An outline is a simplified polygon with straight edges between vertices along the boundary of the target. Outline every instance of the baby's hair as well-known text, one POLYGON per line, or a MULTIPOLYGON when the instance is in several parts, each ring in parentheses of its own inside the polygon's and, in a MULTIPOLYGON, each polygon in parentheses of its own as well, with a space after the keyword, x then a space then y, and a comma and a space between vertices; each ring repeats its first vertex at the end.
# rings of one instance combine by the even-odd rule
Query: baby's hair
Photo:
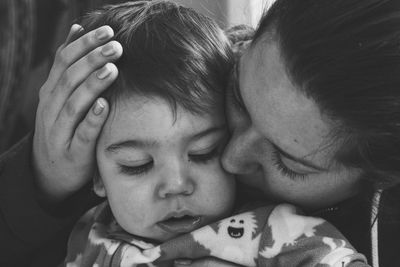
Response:
POLYGON ((123 55, 116 64, 120 74, 114 83, 103 95, 113 105, 115 101, 131 95, 132 93, 151 97, 158 96, 168 101, 174 112, 178 105, 195 114, 210 113, 217 107, 223 105, 223 94, 233 62, 233 58, 229 41, 223 32, 213 20, 188 8, 166 1, 137 1, 113 5, 109 5, 88 14, 82 18, 81 24, 87 32, 107 24, 114 30, 115 38, 123 47, 123 55))

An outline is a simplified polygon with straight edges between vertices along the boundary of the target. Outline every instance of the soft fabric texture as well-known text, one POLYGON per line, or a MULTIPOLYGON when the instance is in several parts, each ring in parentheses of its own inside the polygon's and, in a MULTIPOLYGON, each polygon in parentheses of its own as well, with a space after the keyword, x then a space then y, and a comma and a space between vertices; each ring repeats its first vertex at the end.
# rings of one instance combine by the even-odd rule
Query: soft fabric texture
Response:
POLYGON ((191 232, 177 237, 159 245, 153 244, 139 237, 128 234, 121 228, 113 217, 107 202, 105 202, 86 213, 76 225, 70 237, 67 257, 65 263, 66 267, 105 266, 168 266, 171 259, 180 258, 194 258, 211 256, 244 266, 331 266, 339 267, 350 266, 367 266, 365 257, 357 252, 335 228, 323 219, 304 216, 294 206, 287 204, 263 207, 237 214, 191 232))

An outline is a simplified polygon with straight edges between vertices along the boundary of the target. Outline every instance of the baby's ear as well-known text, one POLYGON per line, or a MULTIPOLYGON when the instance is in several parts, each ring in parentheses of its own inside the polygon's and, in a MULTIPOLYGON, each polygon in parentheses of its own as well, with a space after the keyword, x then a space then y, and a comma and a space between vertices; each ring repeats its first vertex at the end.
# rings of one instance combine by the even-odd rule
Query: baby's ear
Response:
POLYGON ((98 172, 99 171, 95 171, 95 173, 93 179, 93 190, 96 194, 97 196, 102 197, 106 197, 106 191, 104 187, 104 185, 100 176, 98 172))

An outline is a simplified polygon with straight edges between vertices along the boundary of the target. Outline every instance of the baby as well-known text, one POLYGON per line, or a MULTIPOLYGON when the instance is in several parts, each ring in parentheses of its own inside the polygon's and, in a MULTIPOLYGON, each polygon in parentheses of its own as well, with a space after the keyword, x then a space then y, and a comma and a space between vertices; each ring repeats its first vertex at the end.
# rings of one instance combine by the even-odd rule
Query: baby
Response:
POLYGON ((170 260, 179 257, 212 256, 247 266, 277 266, 278 261, 283 266, 294 266, 293 262, 340 264, 365 261, 331 225, 321 219, 302 216, 292 205, 266 206, 225 218, 232 215, 235 197, 235 179, 222 169, 219 158, 227 139, 227 129, 224 113, 224 91, 234 61, 229 41, 220 28, 212 20, 190 9, 165 1, 138 1, 105 7, 86 16, 81 25, 88 31, 103 25, 109 25, 115 30, 115 38, 123 47, 124 53, 117 65, 120 74, 116 81, 103 95, 111 104, 111 111, 98 140, 97 149, 98 176, 94 182, 94 192, 107 200, 87 213, 76 225, 69 239, 66 266, 155 266, 171 266, 170 260))
MULTIPOLYGON (((220 28, 211 20, 189 9, 167 2, 136 1, 113 6, 107 6, 84 17, 81 25, 88 31, 106 24, 114 29, 116 39, 123 47, 124 54, 118 63, 119 78, 103 95, 111 104, 111 111, 97 143, 98 176, 93 184, 96 195, 107 198, 107 202, 85 216, 95 221, 107 217, 107 227, 112 224, 114 235, 117 228, 139 239, 152 243, 166 241, 182 233, 186 233, 232 214, 235 195, 235 179, 222 169, 219 158, 227 139, 227 127, 224 115, 224 93, 233 59, 229 41, 220 28)), ((74 260, 82 246, 76 244, 74 236, 83 236, 80 227, 89 223, 80 221, 71 236, 68 261, 74 260)), ((95 239, 99 232, 93 231, 86 236, 91 240, 95 239)))

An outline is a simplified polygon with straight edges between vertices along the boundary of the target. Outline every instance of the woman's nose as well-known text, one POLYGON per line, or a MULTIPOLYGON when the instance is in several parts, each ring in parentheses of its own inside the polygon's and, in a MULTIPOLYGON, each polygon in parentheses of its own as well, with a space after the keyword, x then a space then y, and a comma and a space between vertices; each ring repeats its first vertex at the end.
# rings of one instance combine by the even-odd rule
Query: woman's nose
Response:
POLYGON ((251 131, 251 129, 247 129, 245 130, 237 130, 233 131, 232 135, 229 141, 224 150, 221 160, 223 168, 227 171, 234 174, 249 174, 254 172, 259 169, 259 165, 257 152, 258 150, 254 146, 257 142, 256 134, 251 131))
POLYGON ((175 196, 188 196, 194 193, 195 187, 195 182, 190 176, 188 172, 179 168, 171 168, 165 171, 162 176, 158 188, 158 196, 161 198, 167 198, 175 196))

